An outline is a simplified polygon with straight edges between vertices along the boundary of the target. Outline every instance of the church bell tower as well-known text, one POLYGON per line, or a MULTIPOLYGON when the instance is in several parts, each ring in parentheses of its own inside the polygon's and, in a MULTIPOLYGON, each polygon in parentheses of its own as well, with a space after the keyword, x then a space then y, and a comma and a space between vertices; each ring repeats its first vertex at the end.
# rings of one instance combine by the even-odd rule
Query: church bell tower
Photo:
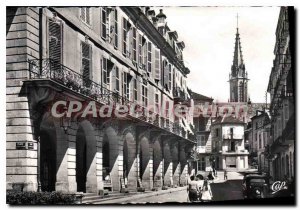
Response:
POLYGON ((247 84, 249 79, 246 70, 245 71, 245 66, 242 54, 242 50, 238 25, 238 15, 237 18, 237 28, 235 40, 234 54, 232 67, 231 68, 231 73, 229 74, 230 92, 230 102, 247 102, 248 100, 247 84))

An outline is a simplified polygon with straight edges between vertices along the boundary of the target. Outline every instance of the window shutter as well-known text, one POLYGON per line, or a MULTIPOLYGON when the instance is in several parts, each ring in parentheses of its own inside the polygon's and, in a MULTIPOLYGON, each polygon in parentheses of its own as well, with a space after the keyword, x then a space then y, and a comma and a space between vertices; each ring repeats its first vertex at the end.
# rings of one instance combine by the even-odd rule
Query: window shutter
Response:
POLYGON ((155 56, 154 60, 155 58, 154 64, 155 62, 154 66, 155 64, 155 73, 154 77, 156 80, 160 80, 160 75, 161 77, 160 72, 160 53, 159 49, 155 49, 155 56))
POLYGON ((81 18, 85 23, 86 19, 86 9, 87 8, 84 7, 80 8, 80 16, 81 18))
POLYGON ((91 8, 90 7, 86 7, 86 22, 89 26, 91 23, 90 16, 90 12, 91 8))
POLYGON ((90 79, 91 73, 90 75, 91 58, 91 46, 88 44, 84 42, 81 42, 82 56, 82 68, 83 82, 85 86, 89 86, 91 77, 90 79))
POLYGON ((117 8, 115 8, 114 13, 114 45, 117 49, 118 47, 118 13, 117 8))
POLYGON ((164 61, 164 66, 163 64, 164 70, 164 87, 168 87, 169 75, 169 66, 167 61, 164 61))
POLYGON ((49 20, 49 58, 56 61, 58 63, 62 63, 62 26, 60 22, 56 22, 50 19, 49 20))

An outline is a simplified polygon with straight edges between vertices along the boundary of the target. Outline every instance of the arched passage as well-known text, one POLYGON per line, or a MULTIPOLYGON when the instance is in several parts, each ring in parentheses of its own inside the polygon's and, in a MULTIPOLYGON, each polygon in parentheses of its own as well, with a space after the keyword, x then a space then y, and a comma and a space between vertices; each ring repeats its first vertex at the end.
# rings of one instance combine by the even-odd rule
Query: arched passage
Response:
POLYGON ((42 191, 55 191, 56 175, 57 170, 56 167, 56 144, 57 146, 56 131, 55 126, 52 118, 47 114, 45 114, 41 122, 40 127, 40 175, 41 187, 42 191))
POLYGON ((123 144, 123 176, 129 190, 136 190, 137 186, 137 177, 136 158, 136 142, 135 140, 133 131, 129 130, 124 133, 123 144))
POLYGON ((162 142, 164 143, 163 149, 164 167, 163 171, 164 177, 163 182, 164 186, 169 186, 169 187, 173 184, 172 181, 172 158, 170 148, 169 142, 167 141, 162 142))
POLYGON ((144 136, 145 137, 142 137, 139 143, 139 155, 140 159, 139 170, 139 177, 142 181, 143 187, 145 187, 145 189, 149 189, 151 188, 150 183, 150 165, 149 167, 150 159, 150 149, 149 142, 148 138, 144 136))
POLYGON ((162 158, 163 160, 161 146, 159 140, 155 140, 153 144, 153 184, 155 188, 162 187, 162 158))
POLYGON ((172 162, 173 181, 173 184, 179 186, 179 175, 180 171, 179 156, 178 148, 178 144, 177 142, 173 144, 171 148, 172 162))
POLYGON ((97 151, 96 136, 93 128, 89 121, 86 120, 80 123, 76 135, 76 172, 77 192, 97 192, 97 187, 96 166, 96 153, 97 151))
MULTIPOLYGON (((115 191, 119 191, 120 187, 119 166, 118 160, 119 154, 119 144, 120 136, 118 135, 118 131, 116 127, 112 126, 108 126, 105 130, 102 145, 103 160, 104 159, 106 163, 105 170, 106 176, 109 175, 109 179, 111 180, 113 189, 115 191), (107 150, 104 150, 104 145, 107 150)), ((103 180, 107 177, 103 176, 103 180)))

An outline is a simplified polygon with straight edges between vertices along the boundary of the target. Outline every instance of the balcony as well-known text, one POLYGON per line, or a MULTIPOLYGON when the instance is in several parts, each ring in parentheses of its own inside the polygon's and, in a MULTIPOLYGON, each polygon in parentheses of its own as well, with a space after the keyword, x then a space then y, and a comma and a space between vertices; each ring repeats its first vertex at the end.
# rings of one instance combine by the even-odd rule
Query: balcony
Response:
MULTIPOLYGON (((57 87, 60 89, 64 89, 77 97, 81 97, 85 100, 92 100, 97 102, 101 105, 112 105, 115 109, 116 105, 121 105, 134 106, 139 109, 142 110, 148 109, 147 108, 116 93, 89 79, 67 67, 53 60, 49 59, 44 59, 40 60, 29 60, 29 82, 37 82, 50 81, 52 86, 53 87, 57 87)), ((148 116, 144 115, 138 116, 134 113, 127 116, 128 118, 138 120, 151 125, 156 128, 162 129, 168 133, 176 135, 182 138, 186 139, 185 133, 182 132, 180 126, 158 115, 157 113, 154 119, 150 119, 148 116)))
POLYGON ((183 91, 178 87, 174 88, 173 89, 173 94, 174 100, 176 100, 178 102, 182 102, 186 100, 187 98, 183 91))
POLYGON ((226 140, 243 140, 244 136, 245 135, 230 133, 226 134, 223 134, 223 139, 226 140))

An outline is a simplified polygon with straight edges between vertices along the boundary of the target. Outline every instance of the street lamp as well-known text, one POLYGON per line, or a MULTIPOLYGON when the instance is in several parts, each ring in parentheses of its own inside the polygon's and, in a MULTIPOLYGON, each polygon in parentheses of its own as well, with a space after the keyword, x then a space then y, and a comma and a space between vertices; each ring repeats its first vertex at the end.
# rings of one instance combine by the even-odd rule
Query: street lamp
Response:
POLYGON ((62 112, 66 114, 64 116, 60 118, 60 127, 62 127, 66 135, 67 133, 68 128, 71 126, 71 117, 68 117, 66 116, 67 112, 67 107, 64 107, 63 109, 64 111, 62 112))

